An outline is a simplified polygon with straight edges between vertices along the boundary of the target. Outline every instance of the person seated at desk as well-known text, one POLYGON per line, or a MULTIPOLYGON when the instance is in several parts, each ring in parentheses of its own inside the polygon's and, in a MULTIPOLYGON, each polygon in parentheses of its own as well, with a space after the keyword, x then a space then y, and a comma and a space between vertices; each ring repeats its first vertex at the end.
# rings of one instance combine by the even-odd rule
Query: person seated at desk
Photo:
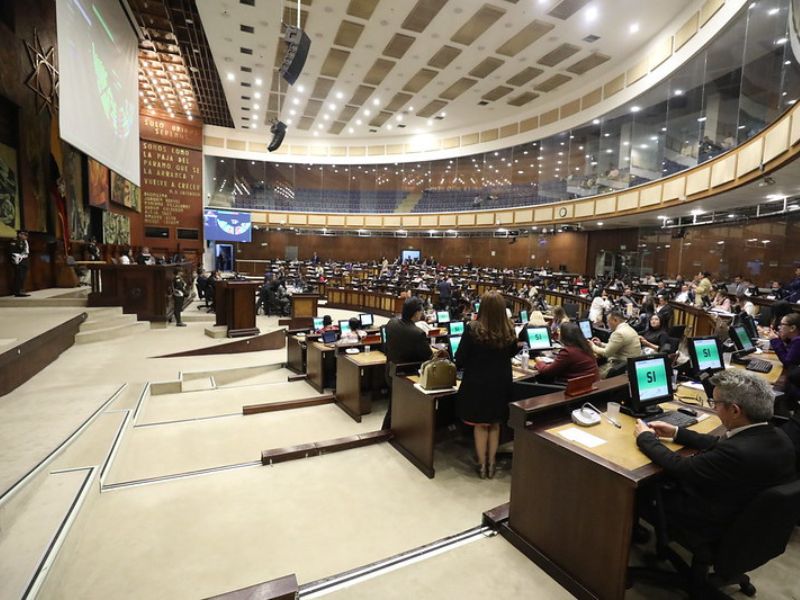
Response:
POLYGON ((779 328, 777 333, 770 330, 768 334, 770 341, 770 346, 777 356, 784 368, 790 368, 800 365, 800 313, 792 312, 783 316, 779 323, 779 328))
POLYGON ((731 303, 723 286, 717 289, 716 294, 712 301, 711 306, 712 310, 715 310, 729 313, 731 308, 731 303))
POLYGON ((130 249, 126 247, 122 252, 119 257, 119 264, 126 265, 134 264, 130 254, 130 249))
POLYGON ((795 268, 794 278, 784 287, 784 296, 788 302, 796 302, 800 301, 800 267, 795 268))
POLYGON ((338 326, 333 324, 331 315, 323 315, 323 327, 316 332, 319 333, 323 333, 329 331, 338 331, 338 326))
POLYGON ((611 303, 608 298, 608 292, 602 290, 595 296, 589 309, 589 320, 595 325, 603 326, 603 318, 607 312, 611 310, 611 303))
POLYGON ((666 331, 658 314, 653 314, 650 318, 648 327, 639 337, 642 348, 648 348, 656 352, 668 352, 671 348, 670 339, 666 331))
POLYGON ((555 306, 552 311, 552 320, 550 326, 551 339, 558 340, 560 333, 560 328, 563 323, 569 323, 570 320, 562 306, 555 306))
POLYGON ((674 301, 678 303, 685 304, 694 304, 694 297, 692 292, 687 284, 682 284, 680 288, 680 292, 676 296, 674 301))
POLYGON ((756 309, 754 303, 743 293, 737 293, 735 301, 731 306, 731 312, 736 313, 742 311, 752 317, 756 316, 756 309))
POLYGON ((786 434, 767 422, 773 417, 773 397, 769 384, 759 375, 740 369, 728 369, 717 373, 709 380, 714 387, 713 399, 708 399, 727 432, 721 437, 699 433, 658 421, 647 424, 637 419, 634 432, 638 448, 677 482, 677 486, 662 486, 663 507, 668 518, 710 541, 717 540, 736 518, 763 490, 795 480, 795 449, 786 434), (666 448, 658 438, 663 438, 701 451, 693 456, 683 456, 666 448))
POLYGON ((669 294, 666 292, 658 295, 657 300, 656 310, 655 314, 659 316, 663 328, 666 329, 671 325, 672 319, 672 309, 669 303, 669 294))
POLYGON ((641 355, 641 346, 637 332, 627 323, 622 313, 615 309, 608 316, 608 325, 611 332, 608 342, 603 344, 598 338, 592 338, 592 350, 598 356, 606 358, 607 362, 601 369, 601 374, 604 379, 610 371, 626 364, 628 358, 633 358, 641 355))
POLYGON ((634 307, 638 307, 638 304, 635 299, 633 295, 632 289, 626 286, 622 295, 619 299, 620 305, 624 308, 630 305, 634 307))
POLYGON ((556 379, 566 379, 594 375, 594 382, 600 379, 598 364, 589 342, 584 336, 580 328, 577 324, 567 321, 560 325, 559 338, 562 346, 552 363, 548 363, 539 358, 535 358, 535 366, 540 376, 556 379))
POLYGON ((348 321, 350 330, 342 333, 339 341, 346 344, 351 344, 358 343, 363 338, 367 336, 367 332, 363 329, 363 325, 358 317, 351 317, 348 321))
POLYGON ((481 479, 494 477, 496 470, 495 456, 499 442, 500 424, 508 419, 508 405, 512 400, 512 377, 511 359, 518 351, 520 344, 516 338, 512 321, 507 317, 505 300, 499 292, 491 291, 483 294, 477 320, 470 322, 465 329, 461 342, 455 355, 457 369, 463 369, 463 375, 456 402, 456 412, 460 419, 473 427, 474 444, 478 463, 478 472, 481 479))
POLYGON ((633 326, 636 331, 642 333, 648 328, 650 317, 654 314, 656 314, 656 308, 653 300, 649 297, 645 297, 639 310, 638 319, 633 326))
MULTIPOLYGON (((423 318, 424 303, 419 297, 411 297, 405 300, 400 318, 396 317, 390 320, 385 329, 386 341, 386 378, 391 390, 391 380, 389 374, 390 364, 397 364, 427 361, 433 356, 433 348, 429 345, 427 334, 414 324, 423 318)), ((381 429, 391 429, 391 397, 390 395, 389 406, 381 429)))
POLYGON ((783 317, 793 312, 792 305, 785 301, 779 301, 773 304, 771 314, 772 312, 771 320, 768 326, 759 327, 759 334, 764 337, 770 337, 772 333, 776 334, 779 333, 781 320, 782 321, 783 317))
POLYGON ((141 265, 155 265, 157 260, 151 255, 149 247, 144 246, 138 255, 136 259, 136 264, 141 265))

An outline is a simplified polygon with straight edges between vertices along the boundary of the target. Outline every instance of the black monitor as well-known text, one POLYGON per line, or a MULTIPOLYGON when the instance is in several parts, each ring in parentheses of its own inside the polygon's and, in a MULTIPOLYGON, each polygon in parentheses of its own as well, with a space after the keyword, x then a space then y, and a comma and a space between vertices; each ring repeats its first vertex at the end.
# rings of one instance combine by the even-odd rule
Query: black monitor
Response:
POLYGON ((546 326, 528 326, 527 331, 528 343, 530 350, 538 351, 552 349, 552 343, 549 328, 546 326))
POLYGON ((333 330, 329 330, 322 333, 322 341, 326 344, 330 344, 336 342, 338 336, 337 332, 333 330))
POLYGON ((722 348, 718 339, 713 336, 690 338, 689 343, 689 350, 692 366, 697 374, 706 371, 714 372, 724 370, 725 368, 722 356, 722 348))
POLYGON ((324 326, 323 317, 313 317, 313 328, 316 330, 321 330, 324 326))
POLYGON ((743 355, 752 353, 756 351, 756 348, 752 341, 752 339, 747 330, 743 325, 733 325, 730 329, 730 337, 734 344, 739 355, 743 355))
POLYGON ((351 331, 349 323, 349 320, 339 320, 338 323, 339 329, 341 333, 345 333, 351 331))
POLYGON ((732 320, 732 326, 739 326, 744 327, 748 336, 749 336, 751 340, 755 340, 759 337, 756 323, 754 318, 744 311, 740 311, 732 320))
POLYGON ((436 316, 437 314, 437 323, 442 324, 451 322, 450 321, 450 316, 449 311, 445 310, 441 310, 443 311, 437 311, 436 316))
POLYGON ((449 335, 454 336, 459 336, 463 335, 465 326, 463 321, 454 321, 449 323, 449 335))
POLYGON ((451 336, 449 339, 449 344, 451 356, 453 358, 455 358, 456 353, 460 344, 462 337, 460 336, 451 336))
POLYGON ((361 313, 363 314, 359 314, 359 319, 363 327, 372 327, 374 324, 374 319, 372 314, 361 313))
POLYGON ((585 338, 588 340, 592 339, 593 335, 592 333, 591 322, 588 320, 578 320, 578 324, 585 338))
POLYGON ((521 310, 519 314, 520 322, 523 323, 527 323, 528 321, 528 312, 525 310, 521 310))
POLYGON ((629 412, 634 416, 638 417, 661 413, 662 409, 658 405, 663 402, 672 400, 673 393, 671 375, 671 368, 666 355, 660 354, 651 355, 628 359, 627 367, 629 380, 630 400, 629 412))

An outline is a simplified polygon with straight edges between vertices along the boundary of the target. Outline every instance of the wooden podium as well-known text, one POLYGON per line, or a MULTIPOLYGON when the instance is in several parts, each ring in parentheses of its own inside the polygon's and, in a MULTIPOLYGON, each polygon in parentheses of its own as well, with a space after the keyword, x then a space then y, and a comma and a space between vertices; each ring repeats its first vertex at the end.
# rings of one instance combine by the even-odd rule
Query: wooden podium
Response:
POLYGON ((309 328, 313 326, 313 318, 317 316, 317 304, 319 297, 317 294, 300 294, 291 294, 291 314, 290 329, 298 329, 309 328))
POLYGON ((261 332, 256 326, 256 311, 255 294, 259 286, 258 282, 229 280, 221 280, 216 283, 215 292, 216 326, 228 326, 227 336, 232 338, 246 336, 257 335, 261 332))

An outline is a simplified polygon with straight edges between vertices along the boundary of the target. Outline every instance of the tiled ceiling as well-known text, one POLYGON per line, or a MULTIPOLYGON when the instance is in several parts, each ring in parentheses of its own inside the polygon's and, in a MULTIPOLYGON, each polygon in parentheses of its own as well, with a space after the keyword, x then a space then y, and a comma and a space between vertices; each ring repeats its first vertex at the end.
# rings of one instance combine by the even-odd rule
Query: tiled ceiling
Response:
POLYGON ((294 87, 276 75, 286 50, 281 38, 283 24, 297 25, 297 0, 163 0, 167 2, 196 2, 235 128, 268 130, 270 119, 279 118, 289 125, 287 137, 383 137, 469 128, 478 129, 487 121, 518 120, 542 106, 568 100, 570 90, 584 89, 624 65, 685 9, 701 5, 703 0, 673 0, 669 2, 557 0, 302 0, 300 15, 312 45, 303 71, 294 87))

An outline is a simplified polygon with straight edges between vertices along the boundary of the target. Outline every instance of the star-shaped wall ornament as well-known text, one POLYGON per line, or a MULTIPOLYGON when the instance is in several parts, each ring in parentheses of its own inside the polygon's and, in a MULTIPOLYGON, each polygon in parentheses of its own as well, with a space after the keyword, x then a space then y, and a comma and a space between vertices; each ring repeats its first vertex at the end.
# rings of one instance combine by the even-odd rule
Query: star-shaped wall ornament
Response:
POLYGON ((53 117, 58 112, 58 95, 59 73, 55 65, 56 59, 55 47, 51 46, 48 50, 44 49, 36 29, 33 31, 33 43, 28 41, 24 42, 32 70, 25 83, 37 96, 37 112, 39 113, 46 107, 53 117))

